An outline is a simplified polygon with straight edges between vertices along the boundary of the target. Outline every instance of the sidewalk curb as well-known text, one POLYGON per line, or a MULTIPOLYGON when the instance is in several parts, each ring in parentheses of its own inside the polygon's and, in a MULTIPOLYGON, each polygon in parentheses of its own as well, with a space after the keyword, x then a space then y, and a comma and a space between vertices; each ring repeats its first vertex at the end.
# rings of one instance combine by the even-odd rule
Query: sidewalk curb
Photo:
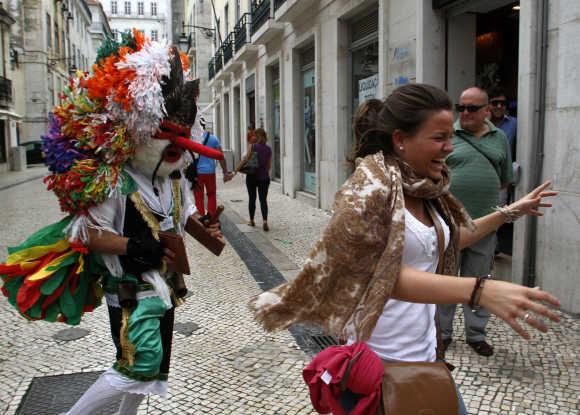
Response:
POLYGON ((24 180, 0 187, 0 191, 3 191, 32 181, 43 178, 47 175, 46 174, 42 174, 42 175, 32 177, 24 180))
MULTIPOLYGON (((283 254, 264 236, 255 230, 243 232, 238 227, 244 223, 240 216, 232 208, 226 215, 225 211, 221 217, 221 227, 224 235, 237 254, 244 263, 262 291, 269 290, 288 281, 284 274, 276 267, 275 262, 290 267, 292 262, 283 254), (273 257, 274 262, 267 257, 273 257)), ((287 329, 295 340, 300 349, 309 355, 313 356, 329 345, 337 344, 335 339, 324 334, 320 329, 306 325, 294 324, 287 329)), ((293 264, 295 268, 285 271, 297 273, 299 269, 293 264)))

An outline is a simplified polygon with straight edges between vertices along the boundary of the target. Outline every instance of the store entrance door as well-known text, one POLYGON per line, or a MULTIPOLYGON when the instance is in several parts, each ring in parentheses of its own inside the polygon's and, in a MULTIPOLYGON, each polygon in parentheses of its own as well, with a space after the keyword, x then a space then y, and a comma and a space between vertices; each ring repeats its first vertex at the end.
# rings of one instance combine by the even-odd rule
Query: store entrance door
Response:
MULTIPOLYGON (((500 93, 504 98, 493 100, 505 103, 505 115, 517 117, 517 107, 519 39, 519 2, 507 1, 497 8, 497 3, 480 0, 473 0, 463 6, 463 13, 449 16, 447 22, 447 67, 446 82, 448 91, 453 101, 457 103, 461 92, 467 88, 476 85, 487 91, 491 98, 500 93)), ((496 268, 505 268, 496 271, 505 275, 510 275, 513 233, 513 225, 507 223, 498 230, 498 245, 495 252, 505 254, 496 258, 496 268)), ((506 124, 501 123, 496 115, 496 121, 492 118, 497 127, 504 130, 508 139, 508 146, 514 160, 516 156, 517 138, 514 130, 510 133, 506 124)))

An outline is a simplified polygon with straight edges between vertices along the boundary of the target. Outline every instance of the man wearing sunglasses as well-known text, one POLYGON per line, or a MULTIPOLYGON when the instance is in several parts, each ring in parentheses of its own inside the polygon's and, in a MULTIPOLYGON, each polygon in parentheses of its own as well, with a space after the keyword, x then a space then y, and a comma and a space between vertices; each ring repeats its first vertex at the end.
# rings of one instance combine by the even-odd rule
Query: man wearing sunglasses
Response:
POLYGON ((504 92, 500 89, 495 89, 490 92, 490 111, 491 115, 490 120, 493 124, 504 132, 507 138, 512 157, 512 161, 515 161, 516 151, 517 122, 517 118, 509 115, 507 106, 508 101, 504 92))
MULTIPOLYGON (((508 115, 508 101, 505 92, 499 88, 495 88, 489 92, 490 102, 490 111, 491 115, 490 120, 493 124, 504 132, 508 141, 509 150, 512 157, 512 161, 516 161, 517 129, 517 118, 512 116, 508 115)), ((509 223, 501 226, 497 233, 498 241, 496 253, 501 253, 512 254, 513 224, 509 223)), ((500 204, 506 204, 512 202, 514 195, 514 189, 512 185, 506 189, 502 189, 500 196, 500 204)), ((516 167, 514 167, 514 174, 515 176, 516 167)))
MULTIPOLYGON (((513 180, 512 163, 507 141, 504 133, 489 121, 489 101, 486 92, 476 86, 464 90, 455 108, 458 114, 458 119, 453 126, 454 130, 452 140, 454 151, 447 157, 446 162, 452 172, 450 192, 462 202, 470 215, 475 219, 491 213, 499 204, 500 189, 508 186, 513 180)), ((491 274, 496 243, 496 234, 491 234, 468 248, 462 250, 460 260, 460 275, 468 277, 484 277, 491 274)), ((463 305, 466 341, 481 356, 491 356, 494 348, 486 342, 485 328, 490 314, 483 308, 471 308, 467 305, 463 305)), ((456 305, 444 305, 439 307, 441 329, 444 346, 448 347, 452 340, 453 321, 456 305)))

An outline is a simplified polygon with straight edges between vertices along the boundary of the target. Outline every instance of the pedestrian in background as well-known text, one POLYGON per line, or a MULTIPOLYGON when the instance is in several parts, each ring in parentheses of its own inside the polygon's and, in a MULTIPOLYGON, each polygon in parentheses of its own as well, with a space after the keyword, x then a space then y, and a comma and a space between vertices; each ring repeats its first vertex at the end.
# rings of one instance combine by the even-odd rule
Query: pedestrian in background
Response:
POLYGON ((249 125, 248 123, 248 128, 246 136, 247 136, 247 142, 248 144, 252 144, 254 142, 255 136, 255 125, 253 121, 250 121, 249 125))
MULTIPOLYGON (((460 97, 459 102, 455 107, 459 117, 453 126, 453 135, 452 142, 454 151, 446 157, 446 162, 451 170, 452 176, 450 191, 465 207, 470 216, 474 219, 483 218, 498 208, 500 189, 508 187, 513 181, 512 163, 505 134, 487 119, 489 115, 489 105, 487 93, 478 87, 465 89, 460 97)), ((495 232, 491 232, 477 242, 463 249, 460 256, 460 275, 470 277, 484 277, 490 275, 492 271, 497 238, 495 232)), ((493 347, 487 342, 485 329, 490 315, 484 307, 473 308, 464 303, 463 308, 466 340, 476 353, 487 357, 493 355, 493 347)), ((444 346, 448 347, 452 340, 453 322, 456 304, 439 306, 442 335, 444 346)))
POLYGON ((254 152, 257 154, 258 166, 255 172, 246 175, 246 184, 249 200, 248 206, 250 219, 249 225, 255 227, 256 195, 258 195, 260 203, 260 207, 263 220, 263 231, 269 231, 268 220, 268 209, 267 198, 270 181, 271 158, 272 154, 271 148, 266 144, 267 140, 267 135, 264 129, 259 128, 254 131, 255 137, 253 142, 249 147, 247 152, 236 168, 234 175, 238 173, 243 166, 249 161, 254 152))
MULTIPOLYGON (((517 141, 517 118, 509 115, 507 94, 500 88, 496 88, 489 91, 490 104, 491 122, 505 133, 508 142, 508 146, 514 166, 513 171, 515 177, 517 169, 515 166, 517 141)), ((510 255, 512 254, 513 236, 513 224, 506 224, 498 229, 497 236, 498 241, 496 249, 496 254, 503 253, 510 255)), ((500 205, 504 205, 513 201, 515 196, 514 185, 511 185, 500 191, 500 205)))
MULTIPOLYGON (((216 187, 217 187, 215 171, 216 169, 216 160, 200 155, 195 163, 197 172, 196 181, 193 186, 193 192, 195 200, 195 204, 198 211, 202 216, 208 214, 212 215, 216 213, 217 203, 216 187), (205 195, 208 201, 207 206, 207 212, 205 208, 205 195)), ((203 131, 202 144, 211 148, 216 149, 221 152, 222 150, 219 139, 216 136, 205 130, 206 126, 205 120, 201 117, 200 121, 203 131)), ((223 173, 224 182, 228 181, 232 173, 228 172, 227 166, 225 160, 221 159, 219 163, 223 173)))
POLYGON ((516 161, 517 133, 517 118, 508 114, 508 101, 507 96, 502 89, 497 88, 492 90, 489 92, 490 112, 490 120, 495 126, 503 131, 507 139, 512 161, 516 161))

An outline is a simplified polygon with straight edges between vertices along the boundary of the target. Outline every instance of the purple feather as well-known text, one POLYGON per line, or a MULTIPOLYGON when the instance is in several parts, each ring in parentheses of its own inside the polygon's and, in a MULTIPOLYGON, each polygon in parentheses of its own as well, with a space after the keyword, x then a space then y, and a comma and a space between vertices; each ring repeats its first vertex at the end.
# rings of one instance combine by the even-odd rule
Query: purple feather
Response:
POLYGON ((61 127, 58 119, 51 113, 49 116, 49 125, 48 132, 41 137, 43 142, 42 149, 45 154, 45 163, 51 172, 59 174, 67 172, 73 164, 75 160, 85 159, 87 156, 77 150, 76 146, 78 142, 77 140, 64 136, 61 131, 61 127))

